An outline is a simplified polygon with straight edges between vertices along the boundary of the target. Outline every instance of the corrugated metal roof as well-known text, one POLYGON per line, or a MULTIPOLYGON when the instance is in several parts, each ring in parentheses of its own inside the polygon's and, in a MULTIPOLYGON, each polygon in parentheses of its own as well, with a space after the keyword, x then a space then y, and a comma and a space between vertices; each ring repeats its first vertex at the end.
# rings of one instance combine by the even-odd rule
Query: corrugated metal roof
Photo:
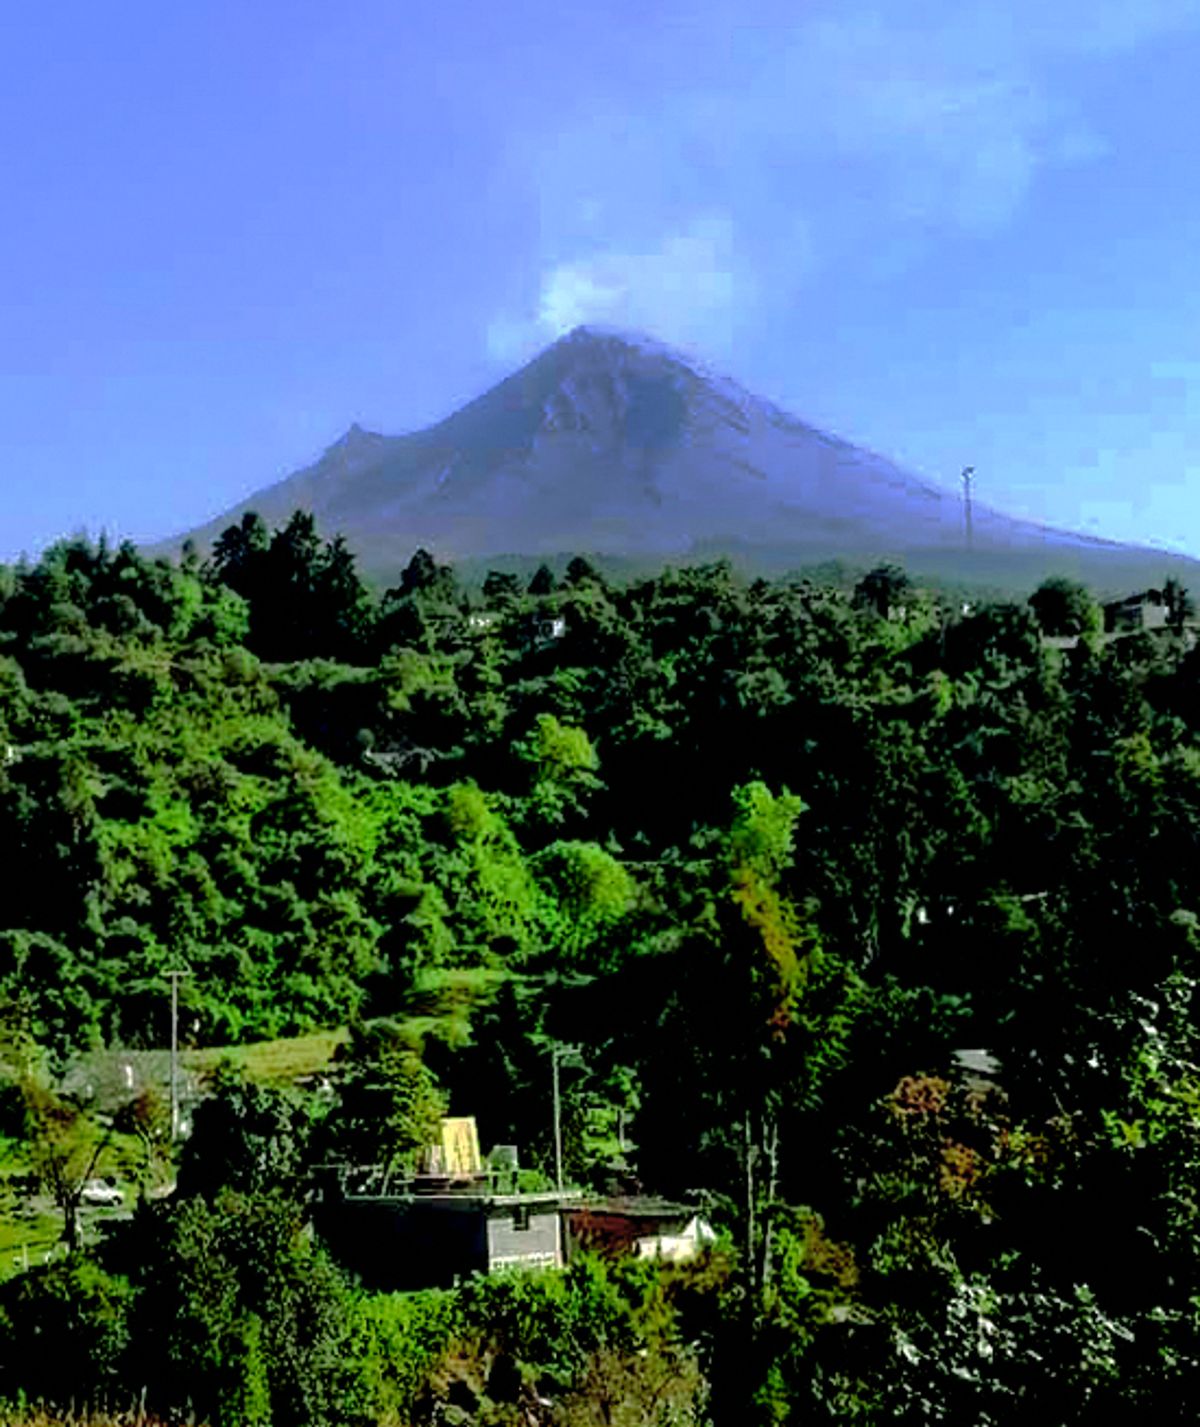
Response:
POLYGON ((953 1054, 956 1064, 962 1069, 981 1075, 997 1075, 1000 1071, 1000 1061, 987 1049, 957 1049, 953 1054))

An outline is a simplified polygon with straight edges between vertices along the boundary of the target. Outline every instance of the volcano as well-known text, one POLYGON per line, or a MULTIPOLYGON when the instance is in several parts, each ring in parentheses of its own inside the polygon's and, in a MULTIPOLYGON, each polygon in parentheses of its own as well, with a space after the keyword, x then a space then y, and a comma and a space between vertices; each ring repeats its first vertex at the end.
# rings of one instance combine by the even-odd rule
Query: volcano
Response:
POLYGON ((342 533, 370 576, 393 577, 419 546, 453 563, 579 553, 640 564, 731 556, 743 566, 774 572, 835 559, 857 564, 896 559, 915 572, 995 584, 1029 584, 1051 572, 1072 574, 1114 591, 1200 566, 1179 556, 1044 527, 975 503, 968 550, 961 494, 929 483, 886 459, 811 426, 663 343, 637 334, 589 326, 577 328, 480 397, 428 429, 391 437, 353 426, 311 466, 249 497, 190 535, 202 553, 223 530, 249 509, 278 526, 298 507, 311 510, 324 534, 342 533))

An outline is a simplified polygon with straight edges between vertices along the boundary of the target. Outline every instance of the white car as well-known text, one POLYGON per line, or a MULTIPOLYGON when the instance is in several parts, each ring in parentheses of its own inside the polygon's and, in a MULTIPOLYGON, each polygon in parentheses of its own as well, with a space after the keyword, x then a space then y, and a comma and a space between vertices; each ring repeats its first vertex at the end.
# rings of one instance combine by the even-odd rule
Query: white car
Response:
POLYGON ((122 1205, 124 1200, 123 1192, 101 1180, 93 1180, 85 1184, 81 1192, 81 1204, 114 1207, 122 1205))

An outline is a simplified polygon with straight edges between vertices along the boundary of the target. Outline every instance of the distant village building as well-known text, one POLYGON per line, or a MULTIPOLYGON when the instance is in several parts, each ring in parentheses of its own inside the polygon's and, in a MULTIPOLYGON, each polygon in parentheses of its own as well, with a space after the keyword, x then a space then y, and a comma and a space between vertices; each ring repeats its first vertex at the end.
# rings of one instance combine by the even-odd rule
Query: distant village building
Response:
POLYGON ((954 1051, 953 1057, 956 1068, 967 1076, 967 1084, 979 1087, 989 1087, 994 1085, 1001 1070, 1000 1062, 993 1052, 983 1048, 965 1048, 954 1051))
MULTIPOLYGON (((88 1106, 90 1112, 111 1116, 145 1093, 167 1096, 170 1083, 170 1052, 165 1050, 124 1050, 91 1051, 75 1058, 66 1066, 57 1086, 59 1093, 88 1106)), ((203 1093, 200 1076, 194 1068, 182 1064, 177 1075, 181 1105, 191 1107, 198 1103, 203 1093)))
POLYGON ((364 762, 392 776, 424 777, 437 755, 432 751, 406 742, 402 744, 383 748, 366 748, 362 755, 364 762))
POLYGON ((567 622, 565 616, 542 613, 536 613, 527 616, 523 622, 522 635, 526 648, 541 648, 548 647, 564 637, 567 631, 567 622))
POLYGON ((1169 612, 1163 591, 1152 589, 1109 602, 1103 606, 1105 633, 1126 633, 1144 630, 1165 628, 1168 622, 1169 612))

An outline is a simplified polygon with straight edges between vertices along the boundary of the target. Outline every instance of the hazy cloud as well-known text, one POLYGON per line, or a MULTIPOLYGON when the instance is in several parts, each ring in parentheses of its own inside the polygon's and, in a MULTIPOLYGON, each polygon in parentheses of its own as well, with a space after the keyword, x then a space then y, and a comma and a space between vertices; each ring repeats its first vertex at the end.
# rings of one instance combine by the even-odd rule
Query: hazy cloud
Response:
POLYGON ((815 271, 894 245, 901 252, 950 232, 987 235, 1015 221, 1044 171, 1102 159, 1109 147, 1103 117, 1088 114, 1062 76, 1200 22, 1200 0, 1007 0, 810 7, 798 22, 794 3, 713 0, 699 13, 679 2, 653 15, 606 102, 594 102, 550 132, 516 138, 510 157, 515 177, 533 194, 540 214, 541 251, 530 256, 539 274, 522 313, 498 316, 489 329, 489 347, 499 357, 588 319, 649 328, 669 340, 692 340, 718 349, 729 343, 731 323, 767 320, 778 303, 796 301, 815 271))
POLYGON ((642 251, 603 250, 549 267, 542 277, 535 318, 526 322, 498 319, 489 327, 489 348, 495 357, 507 360, 521 357, 581 324, 591 322, 649 331, 683 346, 696 345, 719 351, 731 345, 738 312, 756 301, 755 280, 737 251, 733 222, 726 216, 697 217, 681 231, 669 234, 653 249, 642 251))

